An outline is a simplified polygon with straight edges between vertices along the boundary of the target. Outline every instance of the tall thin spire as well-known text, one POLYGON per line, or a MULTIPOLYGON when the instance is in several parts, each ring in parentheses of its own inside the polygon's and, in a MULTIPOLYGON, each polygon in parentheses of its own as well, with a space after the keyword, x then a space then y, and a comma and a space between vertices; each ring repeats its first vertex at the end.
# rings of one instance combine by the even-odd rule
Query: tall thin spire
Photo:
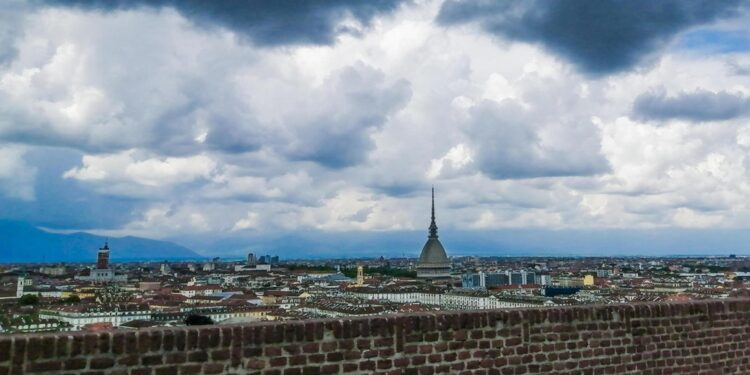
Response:
POLYGON ((438 233, 437 235, 438 228, 436 224, 435 211, 435 203, 434 196, 435 196, 434 189, 434 185, 432 188, 432 202, 431 219, 431 223, 429 229, 429 237, 427 238, 438 238, 438 233))

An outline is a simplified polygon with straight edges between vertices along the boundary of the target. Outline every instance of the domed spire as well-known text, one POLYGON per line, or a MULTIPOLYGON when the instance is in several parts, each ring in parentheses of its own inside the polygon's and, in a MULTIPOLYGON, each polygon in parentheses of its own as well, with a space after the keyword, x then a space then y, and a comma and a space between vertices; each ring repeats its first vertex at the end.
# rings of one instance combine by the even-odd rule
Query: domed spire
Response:
POLYGON ((416 267, 418 278, 433 279, 450 278, 450 274, 451 266, 445 250, 440 242, 438 238, 438 228, 436 224, 435 214, 434 191, 434 185, 432 188, 432 198, 431 221, 429 228, 429 234, 428 239, 423 247, 416 267))
POLYGON ((436 224, 435 213, 435 200, 434 185, 432 188, 432 204, 431 219, 431 223, 429 229, 429 234, 428 238, 438 238, 438 233, 437 235, 438 228, 436 224))

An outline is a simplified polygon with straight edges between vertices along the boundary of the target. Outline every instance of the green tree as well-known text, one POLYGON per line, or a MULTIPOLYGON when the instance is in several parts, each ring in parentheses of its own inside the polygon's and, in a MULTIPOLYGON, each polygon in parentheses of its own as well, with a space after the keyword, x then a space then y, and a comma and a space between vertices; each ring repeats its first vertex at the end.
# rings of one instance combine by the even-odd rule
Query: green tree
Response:
POLYGON ((35 305, 39 303, 39 298, 37 295, 31 294, 24 294, 19 300, 19 304, 26 306, 33 305, 35 305))
POLYGON ((213 323, 212 319, 209 317, 201 315, 193 314, 188 316, 185 320, 185 324, 188 325, 212 325, 213 323))
POLYGON ((72 295, 65 299, 66 304, 67 303, 72 303, 70 304, 79 303, 80 301, 80 297, 77 295, 72 295))

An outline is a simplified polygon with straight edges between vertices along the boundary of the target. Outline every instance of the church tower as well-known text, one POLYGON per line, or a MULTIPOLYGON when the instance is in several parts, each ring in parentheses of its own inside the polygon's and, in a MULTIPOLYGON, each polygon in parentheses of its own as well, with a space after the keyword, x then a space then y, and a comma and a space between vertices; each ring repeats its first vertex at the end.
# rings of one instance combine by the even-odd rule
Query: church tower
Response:
POLYGON ((100 248, 97 254, 97 258, 96 269, 101 270, 105 270, 109 268, 109 254, 110 250, 108 246, 108 242, 105 242, 104 247, 100 248))
POLYGON ((360 287, 364 286, 364 273, 363 266, 359 265, 357 267, 357 273, 356 284, 354 284, 358 287, 360 287))

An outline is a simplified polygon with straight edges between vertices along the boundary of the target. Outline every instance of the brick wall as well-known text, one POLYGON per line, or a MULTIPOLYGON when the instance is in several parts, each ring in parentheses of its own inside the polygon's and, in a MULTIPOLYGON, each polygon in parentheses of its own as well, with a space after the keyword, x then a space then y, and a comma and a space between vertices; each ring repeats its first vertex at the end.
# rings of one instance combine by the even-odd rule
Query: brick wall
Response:
POLYGON ((377 317, 277 322, 231 326, 184 327, 96 333, 71 333, 0 336, 0 374, 64 372, 74 374, 215 374, 222 373, 278 375, 355 373, 410 374, 456 373, 467 374, 530 374, 543 372, 562 374, 750 374, 750 299, 704 302, 594 306, 497 311, 424 313, 377 317))

